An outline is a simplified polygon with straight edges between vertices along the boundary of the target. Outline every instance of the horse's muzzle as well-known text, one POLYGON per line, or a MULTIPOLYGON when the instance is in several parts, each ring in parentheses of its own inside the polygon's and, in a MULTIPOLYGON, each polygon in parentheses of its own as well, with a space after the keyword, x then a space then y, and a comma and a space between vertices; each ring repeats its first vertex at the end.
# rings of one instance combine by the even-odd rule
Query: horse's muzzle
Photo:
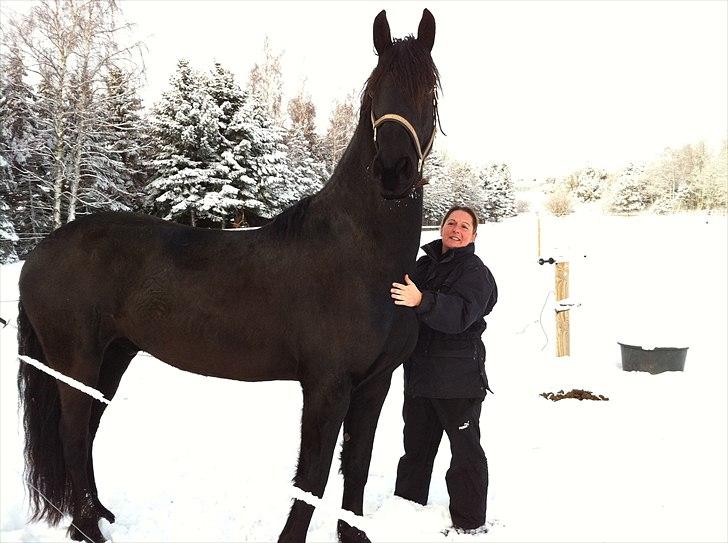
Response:
POLYGON ((402 199, 409 195, 421 176, 419 174, 411 157, 406 155, 400 156, 396 161, 387 161, 383 160, 382 153, 378 152, 373 161, 372 174, 374 178, 380 183, 382 197, 389 200, 394 199, 402 199))

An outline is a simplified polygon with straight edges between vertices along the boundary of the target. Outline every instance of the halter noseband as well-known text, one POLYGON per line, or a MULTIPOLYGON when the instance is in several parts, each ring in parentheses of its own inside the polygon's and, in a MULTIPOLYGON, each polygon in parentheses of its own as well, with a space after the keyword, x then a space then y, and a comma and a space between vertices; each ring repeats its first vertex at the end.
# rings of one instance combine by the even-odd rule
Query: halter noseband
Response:
POLYGON ((377 142, 377 130, 379 126, 388 121, 396 122, 403 126, 410 134, 414 143, 419 158, 418 165, 418 172, 421 176, 423 170, 424 162, 431 150, 434 140, 437 126, 435 125, 428 143, 423 151, 420 144, 419 138, 412 124, 405 118, 396 114, 386 114, 376 119, 374 118, 373 107, 370 111, 372 125, 374 132, 373 138, 375 143, 377 142))

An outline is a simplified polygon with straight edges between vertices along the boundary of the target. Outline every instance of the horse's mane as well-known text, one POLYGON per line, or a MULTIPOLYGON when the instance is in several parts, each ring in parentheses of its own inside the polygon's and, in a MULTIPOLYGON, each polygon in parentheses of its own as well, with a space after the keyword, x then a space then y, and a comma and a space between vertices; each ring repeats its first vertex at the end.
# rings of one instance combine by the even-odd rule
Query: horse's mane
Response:
POLYGON ((437 90, 441 89, 439 73, 430 55, 414 37, 410 35, 402 39, 394 39, 392 45, 383 53, 378 64, 369 77, 365 85, 364 94, 369 97, 373 96, 383 76, 388 73, 393 76, 395 85, 406 93, 409 98, 416 102, 420 101, 426 91, 432 90, 437 96, 437 90))

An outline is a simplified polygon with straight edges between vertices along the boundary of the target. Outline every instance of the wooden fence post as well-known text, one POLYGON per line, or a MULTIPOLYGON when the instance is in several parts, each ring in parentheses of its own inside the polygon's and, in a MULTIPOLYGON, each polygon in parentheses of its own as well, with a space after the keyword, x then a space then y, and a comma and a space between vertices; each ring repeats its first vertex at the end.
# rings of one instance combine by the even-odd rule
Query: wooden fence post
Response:
MULTIPOLYGON (((556 331, 557 353, 558 357, 570 355, 569 310, 556 310, 556 331)), ((561 300, 567 299, 569 295, 569 288, 568 284, 569 278, 569 263, 565 261, 563 262, 557 262, 555 268, 555 285, 556 299, 557 303, 561 300)))

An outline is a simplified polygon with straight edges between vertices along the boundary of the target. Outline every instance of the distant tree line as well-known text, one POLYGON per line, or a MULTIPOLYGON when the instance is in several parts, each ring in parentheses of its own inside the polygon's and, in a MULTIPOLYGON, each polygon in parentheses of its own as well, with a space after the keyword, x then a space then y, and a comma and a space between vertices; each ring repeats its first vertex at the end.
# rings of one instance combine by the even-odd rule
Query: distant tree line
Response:
MULTIPOLYGON (((114 0, 42 0, 25 15, 4 20, 0 83, 0 261, 11 261, 22 257, 50 232, 79 216, 103 210, 133 210, 200 227, 226 228, 261 224, 300 199, 319 190, 328 179, 358 124, 359 96, 354 90, 334 104, 325 135, 316 133, 316 109, 303 84, 285 108, 282 93, 282 61, 266 38, 262 60, 251 69, 247 83, 242 87, 228 69, 216 62, 208 72, 200 72, 181 58, 162 97, 146 111, 138 95, 142 79, 142 43, 130 39, 130 30, 114 0)), ((445 210, 457 202, 473 206, 484 220, 498 220, 515 214, 513 184, 506 164, 479 169, 436 152, 428 159, 425 176, 431 181, 425 192, 425 224, 436 224, 445 210)))
POLYGON ((605 210, 613 213, 628 214, 651 212, 660 214, 700 210, 718 210, 725 211, 728 204, 728 141, 724 141, 718 149, 711 152, 704 142, 686 145, 677 149, 668 148, 654 161, 644 164, 632 163, 617 171, 612 172, 592 167, 580 169, 561 179, 551 178, 546 184, 548 194, 547 208, 557 216, 572 212, 574 201, 587 202, 601 201, 605 210))

